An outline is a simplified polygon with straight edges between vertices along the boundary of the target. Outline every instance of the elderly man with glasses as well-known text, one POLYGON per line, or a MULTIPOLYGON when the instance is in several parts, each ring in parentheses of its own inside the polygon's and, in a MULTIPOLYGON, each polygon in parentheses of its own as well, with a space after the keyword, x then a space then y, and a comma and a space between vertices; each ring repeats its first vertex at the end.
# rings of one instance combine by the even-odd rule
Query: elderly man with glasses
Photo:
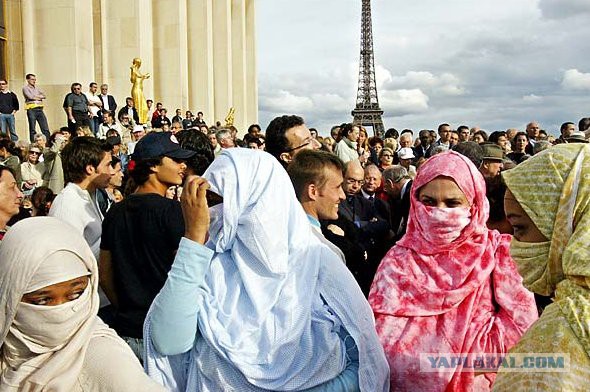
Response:
POLYGON ((389 211, 385 202, 377 198, 373 194, 365 197, 361 191, 367 180, 371 181, 368 174, 379 170, 373 165, 369 165, 369 169, 366 173, 358 160, 353 160, 347 163, 344 178, 343 189, 347 198, 339 204, 338 215, 353 223, 357 229, 359 245, 366 251, 367 257, 366 264, 356 277, 359 284, 364 293, 368 296, 369 289, 379 262, 391 245, 390 241, 393 236, 391 231, 389 211))

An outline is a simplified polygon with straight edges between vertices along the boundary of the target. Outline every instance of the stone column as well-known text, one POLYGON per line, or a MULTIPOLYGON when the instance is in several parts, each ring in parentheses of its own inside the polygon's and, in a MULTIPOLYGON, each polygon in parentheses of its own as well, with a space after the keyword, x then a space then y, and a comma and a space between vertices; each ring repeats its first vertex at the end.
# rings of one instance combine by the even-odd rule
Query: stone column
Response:
POLYGON ((258 94, 257 69, 256 34, 255 0, 244 0, 246 4, 245 40, 246 44, 245 48, 246 64, 246 82, 245 86, 246 98, 246 114, 247 126, 254 123, 258 123, 258 94))
POLYGON ((187 0, 187 26, 188 40, 187 44, 188 60, 188 88, 189 104, 187 109, 192 110, 195 115, 199 111, 203 112, 205 120, 210 124, 214 124, 214 86, 213 79, 214 75, 213 56, 213 0, 187 0))
POLYGON ((231 38, 231 0, 215 0, 213 4, 213 53, 214 75, 214 104, 213 108, 214 116, 209 122, 213 124, 217 121, 223 121, 233 103, 232 101, 233 95, 232 65, 231 38))
POLYGON ((153 70, 154 96, 165 105, 171 118, 174 114, 175 109, 186 107, 188 100, 187 32, 186 0, 155 0, 153 4, 153 34, 154 66, 153 70))
MULTIPOLYGON (((69 92, 71 83, 80 82, 83 86, 83 92, 87 89, 89 82, 94 79, 93 18, 92 0, 55 0, 51 1, 24 0, 20 2, 23 46, 23 64, 25 73, 33 73, 37 75, 37 84, 46 93, 45 112, 48 119, 50 130, 54 130, 66 124, 66 117, 62 108, 63 97, 69 92)), ((20 136, 26 138, 28 134, 26 120, 19 121, 20 136)), ((27 118, 24 108, 18 115, 27 118)), ((7 30, 15 25, 8 20, 7 30)), ((20 93, 18 86, 12 88, 20 93)), ((22 75, 22 85, 26 82, 22 75)), ((24 98, 19 94, 22 103, 24 98)))
POLYGON ((247 120, 247 81, 246 44, 246 5, 244 0, 232 0, 231 25, 232 79, 233 83, 232 100, 235 111, 235 125, 241 134, 247 130, 243 127, 247 120))

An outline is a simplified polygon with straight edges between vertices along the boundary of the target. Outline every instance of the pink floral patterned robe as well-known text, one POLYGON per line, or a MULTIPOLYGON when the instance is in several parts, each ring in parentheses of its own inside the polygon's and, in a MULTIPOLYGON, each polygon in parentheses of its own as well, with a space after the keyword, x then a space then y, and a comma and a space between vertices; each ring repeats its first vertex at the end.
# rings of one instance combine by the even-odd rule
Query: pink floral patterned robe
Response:
POLYGON ((522 280, 509 253, 510 236, 485 228, 489 213, 489 205, 485 195, 485 181, 475 166, 465 157, 452 151, 433 156, 421 167, 412 187, 410 216, 406 235, 387 253, 379 267, 372 286, 369 301, 375 313, 377 330, 391 368, 391 389, 397 391, 490 391, 496 373, 475 373, 471 370, 434 366, 427 361, 420 366, 420 354, 435 353, 449 357, 455 353, 490 354, 506 354, 538 317, 533 294, 523 287, 522 280), (438 244, 427 241, 422 234, 428 227, 428 223, 416 214, 417 190, 439 176, 451 177, 470 201, 471 221, 458 238, 449 244, 438 244))

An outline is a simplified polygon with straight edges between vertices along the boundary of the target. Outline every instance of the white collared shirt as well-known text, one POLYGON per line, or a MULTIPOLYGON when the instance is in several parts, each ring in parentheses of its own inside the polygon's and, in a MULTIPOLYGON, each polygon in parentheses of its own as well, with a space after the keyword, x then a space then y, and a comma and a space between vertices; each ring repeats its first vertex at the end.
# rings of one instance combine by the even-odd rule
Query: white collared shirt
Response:
POLYGON ((102 233, 102 223, 103 217, 95 201, 90 195, 88 191, 81 188, 77 184, 69 183, 56 197, 52 204, 51 208, 48 215, 55 217, 63 221, 68 223, 78 230, 84 237, 98 261, 99 251, 100 253, 100 241, 102 233))
POLYGON ((400 194, 400 199, 403 198, 404 195, 410 182, 411 181, 407 181, 402 187, 400 194))
POLYGON ((103 99, 103 109, 105 110, 109 110, 110 112, 110 108, 108 100, 108 95, 105 95, 101 94, 101 96, 103 99))
POLYGON ((369 195, 371 194, 368 194, 365 190, 361 188, 361 192, 362 196, 366 199, 370 199, 372 197, 374 199, 376 198, 375 194, 369 195))

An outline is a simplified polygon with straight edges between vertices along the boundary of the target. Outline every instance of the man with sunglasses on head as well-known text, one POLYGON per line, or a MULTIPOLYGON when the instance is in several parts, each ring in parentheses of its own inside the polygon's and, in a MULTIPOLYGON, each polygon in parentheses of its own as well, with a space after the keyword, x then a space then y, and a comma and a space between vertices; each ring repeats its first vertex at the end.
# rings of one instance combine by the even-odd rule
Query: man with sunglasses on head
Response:
POLYGON ((65 96, 63 107, 67 114, 68 122, 68 128, 72 138, 77 137, 76 129, 81 126, 90 126, 89 109, 89 102, 87 97, 82 92, 82 85, 76 82, 71 85, 71 92, 65 96))
POLYGON ((183 149, 174 135, 168 132, 153 132, 144 136, 137 143, 128 166, 128 174, 135 192, 111 207, 104 220, 99 265, 101 287, 117 310, 112 326, 130 346, 140 359, 143 354, 143 323, 151 302, 164 284, 185 229, 180 202, 165 198, 168 187, 181 185, 187 172, 187 164, 184 162, 194 156, 196 152, 183 149))
POLYGON ((286 168, 293 159, 297 153, 305 149, 318 150, 322 146, 317 140, 313 138, 309 130, 301 117, 294 115, 284 115, 275 118, 269 124, 265 132, 266 138, 266 151, 272 155, 286 168))

